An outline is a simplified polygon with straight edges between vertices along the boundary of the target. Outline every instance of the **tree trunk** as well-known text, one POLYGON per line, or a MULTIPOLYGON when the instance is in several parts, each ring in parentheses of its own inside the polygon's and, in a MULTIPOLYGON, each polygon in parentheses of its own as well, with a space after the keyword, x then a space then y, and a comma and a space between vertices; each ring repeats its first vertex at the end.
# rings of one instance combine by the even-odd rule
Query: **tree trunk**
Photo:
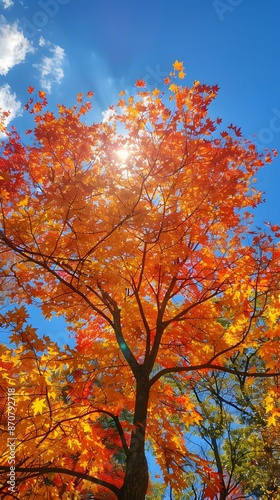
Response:
POLYGON ((216 437, 211 437, 212 446, 217 466, 218 472, 220 475, 221 480, 220 489, 220 500, 226 500, 226 499, 228 495, 227 489, 224 481, 223 472, 223 467, 222 465, 216 437))
POLYGON ((149 396, 149 389, 147 381, 142 379, 136 383, 136 398, 134 418, 134 428, 132 432, 129 453, 126 465, 126 471, 123 486, 122 486, 118 500, 145 500, 148 484, 148 466, 145 454, 145 436, 147 412, 149 396))

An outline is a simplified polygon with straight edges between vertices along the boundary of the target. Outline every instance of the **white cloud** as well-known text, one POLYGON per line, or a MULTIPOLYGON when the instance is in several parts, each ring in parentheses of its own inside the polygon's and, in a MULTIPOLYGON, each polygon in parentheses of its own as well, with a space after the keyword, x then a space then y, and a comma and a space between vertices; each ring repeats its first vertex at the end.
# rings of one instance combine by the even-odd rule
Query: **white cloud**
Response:
MULTIPOLYGON (((21 102, 17 100, 17 98, 16 94, 11 92, 11 87, 7 84, 6 84, 1 87, 0 88, 0 110, 3 111, 8 111, 10 112, 9 116, 5 119, 5 125, 8 125, 8 123, 21 114, 21 102)), ((0 134, 1 138, 5 134, 0 134)))
POLYGON ((53 83, 61 83, 64 76, 63 66, 65 55, 64 49, 57 45, 53 45, 49 42, 45 41, 41 36, 39 43, 40 46, 50 46, 52 47, 48 50, 52 53, 52 57, 44 56, 39 64, 34 64, 34 67, 39 70, 40 74, 40 80, 41 86, 49 92, 51 92, 52 87, 53 83))
POLYGON ((39 42, 39 46, 43 47, 44 46, 50 44, 50 42, 48 42, 41 36, 40 35, 39 42))
POLYGON ((14 2, 11 0, 2 0, 2 2, 4 9, 6 9, 14 5, 14 2))
POLYGON ((10 24, 9 25, 4 16, 0 16, 0 75, 7 75, 10 69, 16 65, 24 61, 26 56, 30 52, 34 52, 32 45, 19 29, 17 23, 10 24))
POLYGON ((102 121, 103 123, 110 122, 112 118, 116 115, 116 113, 115 109, 109 108, 103 111, 102 112, 102 117, 103 117, 102 121))

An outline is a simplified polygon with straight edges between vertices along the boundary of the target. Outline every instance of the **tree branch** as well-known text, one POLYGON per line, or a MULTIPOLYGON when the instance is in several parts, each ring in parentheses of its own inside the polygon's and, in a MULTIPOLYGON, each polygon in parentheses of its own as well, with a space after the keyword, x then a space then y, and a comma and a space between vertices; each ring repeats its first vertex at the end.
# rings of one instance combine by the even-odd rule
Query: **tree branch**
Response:
POLYGON ((263 378, 279 376, 279 372, 246 372, 233 369, 222 366, 209 363, 204 363, 206 364, 197 365, 186 367, 174 367, 166 368, 161 370, 150 379, 149 387, 152 387, 156 381, 160 379, 163 376, 170 373, 187 373, 192 371, 211 370, 216 370, 235 375, 243 377, 254 377, 263 378))
MULTIPOLYGON (((103 486, 119 496, 120 489, 114 485, 108 482, 78 471, 71 471, 71 470, 59 467, 20 467, 16 466, 16 472, 27 473, 29 472, 34 473, 38 473, 38 475, 57 474, 64 474, 79 478, 101 486, 103 486)), ((10 467, 0 465, 0 473, 8 472, 10 471, 10 467)))

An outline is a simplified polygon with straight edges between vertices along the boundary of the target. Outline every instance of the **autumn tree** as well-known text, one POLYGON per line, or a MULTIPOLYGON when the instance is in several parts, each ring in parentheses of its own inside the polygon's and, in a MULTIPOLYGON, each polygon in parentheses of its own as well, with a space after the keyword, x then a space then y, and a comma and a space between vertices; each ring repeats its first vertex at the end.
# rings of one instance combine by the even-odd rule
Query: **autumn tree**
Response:
MULTIPOLYGON (((7 132, 1 146, 0 173, 1 190, 0 233, 1 265, 1 287, 10 304, 19 303, 1 315, 1 326, 11 332, 11 349, 2 344, 1 385, 2 389, 1 494, 23 499, 56 498, 81 498, 143 500, 149 487, 146 442, 151 446, 165 482, 178 494, 188 486, 187 466, 192 461, 196 475, 211 479, 208 494, 213 497, 221 479, 203 458, 190 452, 185 438, 188 427, 203 420, 188 383, 195 373, 223 372, 238 376, 270 378, 279 370, 279 244, 280 227, 268 225, 265 230, 255 228, 251 211, 262 201, 262 194, 253 187, 258 170, 272 159, 270 153, 260 154, 252 143, 243 137, 239 128, 231 124, 222 129, 221 118, 211 119, 208 109, 219 88, 195 82, 190 86, 182 85, 185 75, 182 63, 175 61, 171 75, 164 81, 167 91, 146 90, 144 81, 137 80, 135 96, 122 91, 117 105, 110 108, 108 118, 98 123, 89 124, 91 91, 85 97, 79 94, 73 108, 59 105, 56 113, 48 109, 46 93, 29 88, 30 98, 26 106, 35 122, 24 140, 14 128, 7 132), (30 322, 26 306, 37 303, 46 318, 59 314, 64 317, 76 339, 75 348, 58 345, 46 336, 40 338, 30 322), (7 383, 16 390, 16 463, 17 491, 9 489, 7 383), (229 367, 228 359, 256 346, 263 369, 229 367), (185 391, 177 391, 174 379, 185 391)), ((279 412, 277 405, 278 389, 274 386, 269 407, 270 423, 276 425, 279 412)))
MULTIPOLYGON (((191 426, 186 436, 188 443, 188 449, 195 450, 211 464, 211 469, 219 474, 221 479, 220 484, 216 486, 216 497, 220 500, 242 498, 268 500, 272 498, 275 500, 280 497, 280 482, 279 467, 280 463, 279 426, 269 426, 269 414, 268 410, 271 399, 271 393, 278 384, 278 378, 262 380, 238 376, 223 372, 209 372, 205 374, 200 374, 191 381, 193 388, 194 396, 198 403, 198 408, 203 418, 199 425, 191 426)), ((252 349, 242 354, 238 353, 229 361, 229 365, 238 369, 254 367, 262 368, 263 364, 258 358, 256 350, 252 349)), ((186 499, 203 499, 207 496, 208 482, 194 475, 190 464, 189 476, 193 478, 185 494, 186 499)))

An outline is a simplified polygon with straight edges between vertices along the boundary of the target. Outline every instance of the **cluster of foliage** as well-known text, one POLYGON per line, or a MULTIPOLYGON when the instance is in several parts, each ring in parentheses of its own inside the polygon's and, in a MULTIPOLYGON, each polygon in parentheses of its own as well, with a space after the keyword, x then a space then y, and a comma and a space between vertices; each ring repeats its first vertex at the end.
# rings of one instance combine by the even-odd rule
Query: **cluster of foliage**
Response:
MULTIPOLYGON (((122 92, 117 106, 110 107, 109 119, 89 125, 85 116, 90 110, 92 93, 77 96, 77 102, 71 109, 60 104, 56 114, 48 109, 46 93, 29 88, 31 96, 25 108, 34 118, 34 130, 28 130, 25 142, 14 128, 2 140, 0 164, 0 284, 4 302, 11 305, 1 316, 1 326, 10 333, 11 347, 1 344, 1 435, 0 490, 3 498, 37 499, 99 499, 138 500, 162 498, 167 487, 174 498, 251 498, 270 492, 272 478, 264 456, 265 447, 278 446, 279 392, 278 382, 280 325, 279 244, 280 227, 268 225, 265 231, 254 227, 252 209, 262 202, 262 193, 253 188, 258 170, 273 159, 267 151, 263 156, 234 124, 222 129, 221 119, 210 119, 208 109, 219 89, 196 81, 190 88, 181 82, 185 77, 183 65, 176 60, 169 78, 165 78, 166 91, 145 89, 145 82, 138 80, 134 97, 122 92), (47 336, 39 336, 27 317, 30 303, 39 306, 46 318, 63 315, 76 339, 75 347, 61 346, 47 336), (16 388, 16 492, 8 484, 9 464, 7 386, 16 388), (146 455, 148 446, 161 470, 158 478, 149 478, 146 455), (253 459, 260 464, 260 480, 243 471, 253 459), (269 425, 275 430, 275 437, 267 430, 269 425), (258 449, 257 457, 252 458, 252 450, 258 449), (265 477, 266 485, 258 484, 265 477)), ((271 450, 271 463, 277 459, 271 450)))
MULTIPOLYGON (((221 479, 216 497, 222 500, 240 498, 275 500, 280 497, 280 467, 279 426, 269 427, 266 412, 272 399, 270 393, 272 385, 278 384, 277 378, 272 382, 260 380, 254 382, 243 377, 236 377, 223 373, 213 373, 201 376, 193 385, 193 391, 199 407, 203 420, 199 426, 194 426, 188 430, 188 446, 190 450, 195 446, 197 452, 211 463, 211 467, 219 473, 221 479)), ((192 474, 190 482, 191 486, 185 498, 189 500, 193 498, 202 500, 207 497, 208 483, 192 474)), ((260 364, 254 352, 245 352, 242 357, 238 354, 230 360, 232 367, 244 366, 249 362, 252 367, 260 364)))

